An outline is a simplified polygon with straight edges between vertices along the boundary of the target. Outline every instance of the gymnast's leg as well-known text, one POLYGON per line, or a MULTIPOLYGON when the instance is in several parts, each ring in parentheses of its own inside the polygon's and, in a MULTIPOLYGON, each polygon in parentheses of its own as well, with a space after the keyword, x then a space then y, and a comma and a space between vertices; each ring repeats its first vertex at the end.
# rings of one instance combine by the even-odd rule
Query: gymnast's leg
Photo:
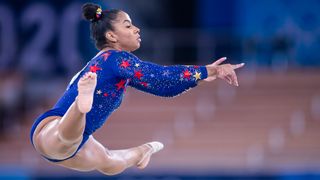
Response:
POLYGON ((93 94, 96 86, 97 80, 97 75, 94 73, 90 72, 86 74, 79 80, 78 85, 78 95, 75 101, 68 110, 66 114, 64 115, 59 123, 59 126, 58 131, 60 135, 60 138, 67 141, 77 141, 82 136, 85 126, 85 117, 86 113, 90 111, 92 106, 93 100, 93 94))
POLYGON ((109 150, 97 141, 91 136, 85 144, 76 155, 72 158, 58 163, 60 165, 72 169, 80 171, 86 171, 97 170, 102 173, 108 175, 113 175, 118 174, 122 172, 127 168, 134 166, 136 166, 141 169, 145 168, 148 164, 152 154, 157 152, 163 148, 163 144, 159 142, 152 142, 144 144, 140 146, 128 149, 122 150, 109 150))
POLYGON ((57 117, 53 120, 48 121, 47 124, 44 119, 44 125, 40 126, 42 122, 38 126, 33 136, 36 149, 42 154, 49 158, 54 159, 64 159, 72 155, 77 149, 82 140, 82 136, 85 126, 85 117, 86 113, 90 111, 92 106, 94 89, 95 89, 97 81, 97 75, 90 72, 81 77, 78 83, 78 96, 69 108, 65 115, 62 117, 57 117))

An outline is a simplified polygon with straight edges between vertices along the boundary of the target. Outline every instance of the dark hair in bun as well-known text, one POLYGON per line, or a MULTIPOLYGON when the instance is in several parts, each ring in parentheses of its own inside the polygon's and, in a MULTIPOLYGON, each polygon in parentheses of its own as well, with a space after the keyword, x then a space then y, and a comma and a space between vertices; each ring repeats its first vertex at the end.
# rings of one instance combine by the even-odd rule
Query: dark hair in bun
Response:
POLYGON ((105 33, 110 30, 114 30, 112 24, 117 17, 118 13, 122 11, 120 10, 114 9, 102 11, 103 12, 99 13, 99 10, 101 10, 101 6, 91 3, 85 3, 82 7, 82 12, 83 18, 91 22, 90 27, 91 33, 91 37, 95 42, 96 47, 100 50, 108 46, 108 42, 105 36, 105 33))

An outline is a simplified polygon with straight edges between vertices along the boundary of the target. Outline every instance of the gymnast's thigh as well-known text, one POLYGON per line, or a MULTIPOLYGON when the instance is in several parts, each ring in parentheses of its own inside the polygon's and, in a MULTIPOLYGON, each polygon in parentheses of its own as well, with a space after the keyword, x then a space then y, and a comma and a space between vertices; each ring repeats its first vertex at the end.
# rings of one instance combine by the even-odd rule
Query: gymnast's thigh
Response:
POLYGON ((48 117, 41 122, 36 129, 33 136, 33 142, 35 147, 39 153, 48 158, 53 159, 64 159, 71 156, 77 149, 81 142, 82 138, 82 136, 77 143, 69 143, 61 141, 61 138, 59 138, 58 130, 59 126, 59 122, 61 119, 61 117, 48 117))
POLYGON ((88 171, 95 170, 99 168, 99 166, 107 164, 110 156, 109 156, 106 148, 100 143, 91 135, 87 141, 77 153, 75 156, 67 160, 57 163, 59 165, 72 169, 80 171, 88 171))

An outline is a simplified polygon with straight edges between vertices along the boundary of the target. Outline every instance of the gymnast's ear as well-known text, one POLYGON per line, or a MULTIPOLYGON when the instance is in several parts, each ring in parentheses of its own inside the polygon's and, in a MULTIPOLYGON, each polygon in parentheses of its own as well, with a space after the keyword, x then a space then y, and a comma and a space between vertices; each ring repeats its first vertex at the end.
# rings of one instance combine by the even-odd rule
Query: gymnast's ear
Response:
POLYGON ((107 31, 105 35, 106 39, 110 42, 115 43, 117 42, 117 37, 115 33, 111 31, 107 31))

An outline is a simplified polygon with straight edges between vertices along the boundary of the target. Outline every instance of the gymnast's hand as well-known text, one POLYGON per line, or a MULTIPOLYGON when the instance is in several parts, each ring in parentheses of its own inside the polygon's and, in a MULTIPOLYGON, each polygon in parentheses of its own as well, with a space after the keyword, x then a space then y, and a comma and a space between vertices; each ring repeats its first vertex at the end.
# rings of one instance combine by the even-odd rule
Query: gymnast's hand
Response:
POLYGON ((246 64, 243 63, 234 65, 230 64, 220 64, 223 62, 228 58, 224 57, 219 59, 213 63, 206 66, 208 74, 208 76, 204 81, 210 82, 218 78, 225 80, 230 84, 235 86, 239 86, 236 73, 235 74, 235 69, 237 69, 242 67, 246 64))

